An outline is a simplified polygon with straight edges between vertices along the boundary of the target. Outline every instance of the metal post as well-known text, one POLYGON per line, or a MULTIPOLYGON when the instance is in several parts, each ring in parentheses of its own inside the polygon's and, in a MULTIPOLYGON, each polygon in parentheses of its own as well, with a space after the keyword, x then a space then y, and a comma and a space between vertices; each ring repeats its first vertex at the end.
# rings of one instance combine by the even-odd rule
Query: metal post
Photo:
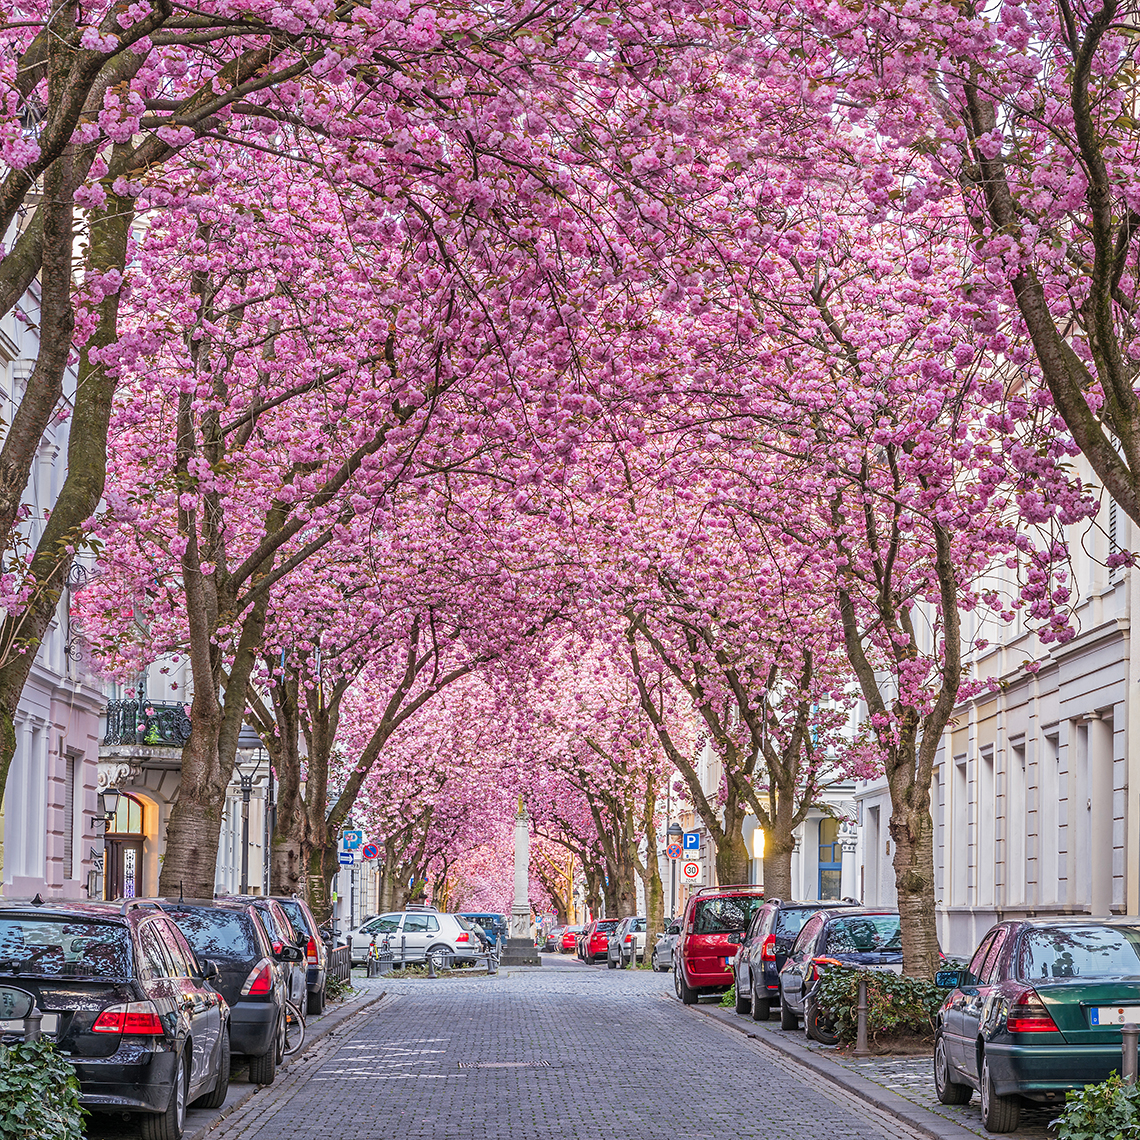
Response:
POLYGON ((870 1053, 867 1037, 867 983, 865 975, 861 975, 858 982, 857 1015, 857 1037, 854 1055, 860 1057, 866 1056, 870 1053))
POLYGON ((437 975, 435 971, 435 960, 433 955, 429 952, 426 953, 427 965, 427 977, 430 979, 435 979, 437 975))
POLYGON ((41 1036, 41 1031, 42 1013, 34 1004, 31 1010, 24 1020, 24 1038, 25 1042, 33 1042, 39 1040, 41 1036))
POLYGON ((242 800, 241 818, 242 822, 242 832, 241 877, 240 894, 245 895, 249 893, 248 871, 249 841, 249 809, 252 787, 252 777, 245 773, 240 773, 242 800))
POLYGON ((401 968, 402 970, 406 968, 406 936, 401 934, 401 968))
POLYGON ((1133 1023, 1125 1023, 1122 1027, 1122 1066, 1121 1071, 1123 1080, 1126 1085, 1134 1086, 1137 1081, 1138 1058, 1137 1054, 1138 1040, 1140 1040, 1140 1025, 1133 1023))

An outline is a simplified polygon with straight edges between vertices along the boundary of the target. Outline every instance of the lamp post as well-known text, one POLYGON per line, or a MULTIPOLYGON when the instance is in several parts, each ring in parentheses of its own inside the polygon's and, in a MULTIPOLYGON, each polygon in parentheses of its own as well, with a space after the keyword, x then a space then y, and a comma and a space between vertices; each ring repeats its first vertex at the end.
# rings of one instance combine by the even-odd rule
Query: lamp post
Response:
POLYGON ((241 817, 242 821, 242 831, 241 876, 240 893, 245 896, 249 891, 248 875, 249 851, 249 806, 251 798, 253 779, 252 775, 241 771, 240 776, 242 799, 241 817))
MULTIPOLYGON (((675 918, 676 894, 676 859, 670 858, 671 880, 670 918, 675 918)), ((672 822, 666 831, 668 845, 678 841, 683 835, 683 830, 679 824, 672 822)))
MULTIPOLYGON (((107 885, 110 879, 109 850, 106 837, 112 826, 122 793, 115 786, 111 785, 97 795, 99 815, 92 817, 92 825, 93 829, 102 823, 104 831, 103 862, 103 897, 106 898, 107 890, 107 885)), ((92 855, 96 853, 93 848, 92 855)))

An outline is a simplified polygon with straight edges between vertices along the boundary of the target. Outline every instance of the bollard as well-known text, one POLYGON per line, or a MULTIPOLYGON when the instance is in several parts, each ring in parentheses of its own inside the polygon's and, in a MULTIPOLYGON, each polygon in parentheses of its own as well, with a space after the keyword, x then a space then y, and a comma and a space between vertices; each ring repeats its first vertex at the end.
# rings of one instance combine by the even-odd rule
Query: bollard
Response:
POLYGON ((406 969, 407 962, 406 961, 406 936, 401 934, 401 959, 400 964, 402 970, 406 969))
POLYGON ((489 976, 497 974, 497 957, 492 950, 487 952, 487 973, 489 976))
POLYGON ((24 1019, 24 1038, 25 1042, 33 1042, 39 1040, 41 1036, 41 1030, 42 1014, 38 1007, 33 1005, 32 1009, 24 1019))
POLYGON ((867 1037, 867 983, 865 975, 861 975, 858 982, 857 1013, 857 1037, 854 1056, 861 1057, 868 1056, 870 1052, 867 1037))
POLYGON ((431 979, 435 979, 437 976, 435 969, 435 956, 429 952, 426 954, 427 962, 427 978, 431 979))
POLYGON ((1123 1080, 1126 1085, 1132 1086, 1136 1085, 1138 1063, 1137 1052, 1138 1040, 1140 1040, 1140 1025, 1133 1023, 1125 1023, 1122 1027, 1122 1065, 1121 1072, 1123 1080))

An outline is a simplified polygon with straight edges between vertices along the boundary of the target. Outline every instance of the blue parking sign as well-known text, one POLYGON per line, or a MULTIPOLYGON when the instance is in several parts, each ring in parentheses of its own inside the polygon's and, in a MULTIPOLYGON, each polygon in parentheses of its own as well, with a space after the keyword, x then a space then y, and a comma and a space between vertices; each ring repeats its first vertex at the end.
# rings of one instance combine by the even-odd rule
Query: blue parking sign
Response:
POLYGON ((700 833, 696 831, 683 833, 683 849, 686 851, 692 851, 699 850, 700 846, 700 833))

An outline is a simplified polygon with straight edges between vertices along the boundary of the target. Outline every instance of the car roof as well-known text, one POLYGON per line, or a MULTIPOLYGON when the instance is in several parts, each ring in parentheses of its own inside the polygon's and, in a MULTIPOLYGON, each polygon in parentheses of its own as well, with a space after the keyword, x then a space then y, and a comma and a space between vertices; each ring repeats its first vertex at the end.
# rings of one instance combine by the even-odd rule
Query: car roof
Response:
POLYGON ((125 919, 135 907, 130 907, 124 912, 122 905, 99 901, 88 901, 52 900, 40 902, 4 898, 0 900, 0 914, 21 914, 63 917, 79 915, 101 921, 111 921, 125 919))
POLYGON ((1069 927, 1095 925, 1140 927, 1140 916, 1084 916, 1070 915, 1053 917, 1037 917, 1006 921, 995 925, 1020 925, 1037 928, 1046 927, 1069 927))

